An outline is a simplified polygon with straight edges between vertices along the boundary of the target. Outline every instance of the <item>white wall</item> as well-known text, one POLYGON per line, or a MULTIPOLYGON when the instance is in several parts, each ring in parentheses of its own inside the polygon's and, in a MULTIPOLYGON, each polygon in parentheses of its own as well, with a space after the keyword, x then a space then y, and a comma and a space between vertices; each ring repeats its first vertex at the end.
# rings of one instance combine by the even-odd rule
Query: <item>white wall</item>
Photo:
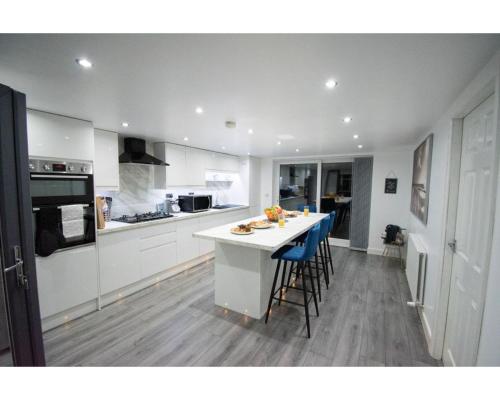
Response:
POLYGON ((412 164, 412 152, 408 150, 379 153, 373 154, 373 169, 369 236, 369 245, 368 252, 372 254, 382 254, 383 250, 383 242, 380 235, 385 231, 386 225, 393 224, 408 229, 409 222, 412 164), (392 178, 397 177, 397 194, 384 194, 385 180, 388 177, 392 178))
POLYGON ((261 159, 261 164, 260 187, 261 204, 260 206, 262 210, 267 207, 272 206, 273 184, 273 160, 270 158, 261 159))
MULTIPOLYGON (((415 144, 415 149, 430 132, 434 134, 430 183, 429 192, 429 212, 427 225, 422 224, 419 220, 410 213, 410 232, 419 234, 424 242, 428 252, 427 268, 425 286, 425 303, 421 314, 425 333, 428 341, 430 353, 434 356, 440 358, 442 354, 446 315, 447 299, 442 292, 442 287, 445 283, 442 279, 444 255, 446 250, 446 240, 445 235, 448 198, 450 150, 453 118, 462 118, 491 93, 492 83, 497 77, 500 70, 500 58, 498 53, 464 90, 447 111, 434 125, 429 131, 423 132, 415 144)), ((500 339, 500 330, 495 336, 500 339)))

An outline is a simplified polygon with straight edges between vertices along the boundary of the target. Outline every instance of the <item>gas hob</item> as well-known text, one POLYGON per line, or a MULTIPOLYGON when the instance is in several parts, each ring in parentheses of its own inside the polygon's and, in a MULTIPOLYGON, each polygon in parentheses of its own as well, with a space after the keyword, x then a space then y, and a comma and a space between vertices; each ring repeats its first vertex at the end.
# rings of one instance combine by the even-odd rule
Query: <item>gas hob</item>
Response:
POLYGON ((161 219, 173 217, 173 215, 160 212, 147 212, 149 213, 130 215, 124 215, 118 218, 112 219, 114 221, 128 223, 132 223, 130 224, 144 222, 161 219))

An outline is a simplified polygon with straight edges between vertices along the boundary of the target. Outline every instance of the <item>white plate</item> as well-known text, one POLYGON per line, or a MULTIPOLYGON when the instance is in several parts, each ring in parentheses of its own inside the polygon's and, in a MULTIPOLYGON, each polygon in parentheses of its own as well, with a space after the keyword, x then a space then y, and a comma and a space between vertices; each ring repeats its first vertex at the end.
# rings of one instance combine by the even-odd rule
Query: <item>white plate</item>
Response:
POLYGON ((229 231, 233 234, 238 235, 247 235, 255 233, 253 231, 253 230, 249 232, 243 232, 233 231, 233 229, 232 229, 229 231))
POLYGON ((253 229, 268 229, 272 227, 273 226, 270 222, 269 225, 265 226, 252 226, 253 229))

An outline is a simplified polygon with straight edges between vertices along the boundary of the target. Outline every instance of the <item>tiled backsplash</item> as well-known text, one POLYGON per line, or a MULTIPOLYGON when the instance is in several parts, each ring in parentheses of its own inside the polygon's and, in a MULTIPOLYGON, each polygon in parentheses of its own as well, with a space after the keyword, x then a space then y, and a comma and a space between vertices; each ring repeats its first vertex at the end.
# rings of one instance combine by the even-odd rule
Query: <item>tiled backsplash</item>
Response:
POLYGON ((180 195, 192 192, 196 194, 208 194, 212 195, 214 204, 234 203, 241 204, 245 204, 246 200, 242 198, 241 185, 239 174, 234 174, 234 178, 233 182, 207 182, 207 187, 194 187, 190 186, 182 187, 174 187, 163 190, 154 189, 154 169, 164 167, 140 165, 136 164, 120 164, 120 191, 116 191, 110 192, 97 190, 98 195, 113 197, 112 210, 112 219, 125 214, 129 214, 142 213, 156 210, 156 204, 165 201, 165 193, 172 193, 175 200, 179 194, 180 195))

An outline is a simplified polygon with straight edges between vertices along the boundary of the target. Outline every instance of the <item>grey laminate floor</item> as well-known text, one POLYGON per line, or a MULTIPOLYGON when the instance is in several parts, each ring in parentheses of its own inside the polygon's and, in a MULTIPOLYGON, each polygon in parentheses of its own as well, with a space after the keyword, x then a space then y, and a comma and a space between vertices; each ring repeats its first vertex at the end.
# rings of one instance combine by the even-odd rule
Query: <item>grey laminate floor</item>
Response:
POLYGON ((213 304, 214 272, 212 263, 203 264, 124 299, 97 312, 45 333, 45 345, 48 365, 157 366, 301 366, 423 366, 440 364, 428 355, 423 334, 416 310, 406 307, 409 291, 404 275, 397 261, 340 248, 333 248, 335 271, 334 284, 328 291, 324 290, 318 318, 311 309, 311 339, 306 338, 303 310, 290 305, 275 306, 268 324, 219 308, 213 304))

